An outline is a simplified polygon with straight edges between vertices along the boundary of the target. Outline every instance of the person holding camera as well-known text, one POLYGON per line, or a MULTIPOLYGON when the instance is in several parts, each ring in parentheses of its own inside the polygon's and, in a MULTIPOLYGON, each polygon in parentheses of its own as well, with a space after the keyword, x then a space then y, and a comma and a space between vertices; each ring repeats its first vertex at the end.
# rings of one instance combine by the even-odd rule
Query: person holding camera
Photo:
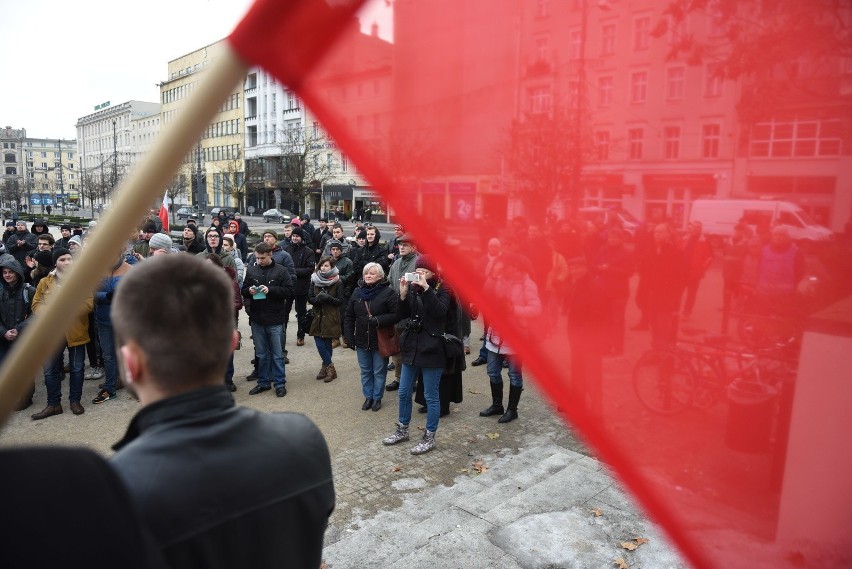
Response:
POLYGON ((427 424, 422 440, 410 450, 411 454, 418 455, 426 453, 435 448, 435 435, 438 427, 440 414, 439 383, 446 361, 443 334, 445 330, 447 314, 450 304, 450 296, 438 278, 435 266, 425 255, 417 258, 415 273, 406 273, 400 280, 400 301, 398 309, 398 318, 409 318, 400 338, 402 366, 399 391, 399 410, 397 427, 394 433, 382 441, 384 445, 393 445, 409 440, 409 424, 411 419, 413 387, 418 374, 422 374, 424 393, 427 404, 427 424))

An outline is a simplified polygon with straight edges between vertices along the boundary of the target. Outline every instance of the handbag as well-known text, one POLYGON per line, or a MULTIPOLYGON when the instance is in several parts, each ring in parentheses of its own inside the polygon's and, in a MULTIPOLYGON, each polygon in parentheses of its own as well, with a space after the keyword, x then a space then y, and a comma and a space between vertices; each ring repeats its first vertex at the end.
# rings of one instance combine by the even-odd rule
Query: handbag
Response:
MULTIPOLYGON (((376 332, 379 353, 383 357, 388 357, 400 353, 401 350, 399 340, 399 335, 395 325, 381 327, 377 327, 376 332)), ((364 302, 369 319, 373 317, 368 302, 364 302)))
POLYGON ((306 312, 300 322, 303 331, 308 331, 315 317, 315 313, 313 308, 309 308, 306 312))
POLYGON ((443 341, 444 350, 446 358, 450 360, 464 356, 464 346, 462 340, 458 337, 452 334, 446 333, 442 334, 430 334, 434 337, 439 338, 443 341))

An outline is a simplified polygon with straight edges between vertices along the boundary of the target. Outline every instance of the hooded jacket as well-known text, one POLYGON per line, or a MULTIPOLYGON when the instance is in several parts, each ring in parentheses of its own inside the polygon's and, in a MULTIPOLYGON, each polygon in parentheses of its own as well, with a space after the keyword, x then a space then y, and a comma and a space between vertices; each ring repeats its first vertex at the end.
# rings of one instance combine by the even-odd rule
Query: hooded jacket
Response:
POLYGON ((32 224, 30 228, 31 233, 37 236, 42 235, 49 234, 50 232, 47 224, 44 219, 36 218, 32 224))
POLYGON ((15 272, 18 276, 17 282, 13 285, 9 285, 5 280, 1 280, 0 291, 0 342, 10 343, 3 336, 8 330, 17 329, 19 333, 24 327, 31 311, 31 304, 35 291, 34 287, 25 283, 23 269, 16 259, 8 254, 3 254, 0 258, 0 269, 7 268, 15 272))
POLYGON ((380 231, 374 226, 376 235, 375 240, 372 245, 368 242, 365 243, 364 247, 358 250, 357 256, 354 260, 356 274, 362 274, 364 266, 371 262, 375 262, 381 265, 387 274, 389 267, 388 250, 386 245, 380 244, 381 236, 380 231))
POLYGON ((214 227, 211 227, 205 232, 204 237, 205 250, 195 255, 206 259, 207 253, 214 253, 218 255, 222 261, 224 267, 229 267, 236 270, 236 264, 233 256, 223 250, 222 243, 221 232, 214 227), (207 238, 210 232, 217 232, 220 236, 219 244, 215 250, 210 248, 207 238))

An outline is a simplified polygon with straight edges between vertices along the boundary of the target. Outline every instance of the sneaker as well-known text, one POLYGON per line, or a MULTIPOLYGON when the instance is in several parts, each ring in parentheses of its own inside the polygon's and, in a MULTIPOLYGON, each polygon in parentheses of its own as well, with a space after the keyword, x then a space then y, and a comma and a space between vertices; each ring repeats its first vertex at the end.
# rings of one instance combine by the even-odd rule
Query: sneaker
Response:
POLYGON ((116 398, 116 394, 111 394, 106 390, 101 390, 98 394, 92 401, 93 404, 100 404, 105 402, 116 398))
POLYGON ((94 367, 96 368, 92 368, 93 373, 92 375, 92 379, 100 379, 104 377, 104 368, 102 367, 94 367))
POLYGON ((84 379, 87 380, 91 380, 96 379, 94 375, 96 368, 92 367, 86 370, 84 375, 84 379))
POLYGON ((424 454, 434 449, 436 445, 435 442, 435 432, 426 430, 424 433, 423 437, 419 443, 410 450, 411 455, 419 455, 424 454))
POLYGON ((409 429, 408 425, 402 425, 401 423, 397 423, 396 427, 396 431, 390 436, 384 439, 383 440, 383 444, 387 446, 398 444, 398 443, 408 441, 409 439, 409 429))

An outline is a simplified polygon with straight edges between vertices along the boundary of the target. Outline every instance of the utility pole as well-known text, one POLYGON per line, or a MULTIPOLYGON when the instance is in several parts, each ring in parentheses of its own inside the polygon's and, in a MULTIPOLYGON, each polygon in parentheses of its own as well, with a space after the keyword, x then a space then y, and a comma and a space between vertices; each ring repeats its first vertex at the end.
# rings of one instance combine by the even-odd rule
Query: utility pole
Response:
POLYGON ((207 208, 207 198, 205 173, 203 169, 201 157, 202 153, 202 147, 199 139, 197 144, 196 155, 196 170, 195 174, 196 178, 196 202, 202 213, 205 213, 207 208))
POLYGON ((112 122, 113 126, 113 141, 114 145, 113 152, 113 164, 112 187, 112 193, 115 193, 115 188, 117 184, 117 141, 116 122, 115 118, 112 122))
POLYGON ((58 173, 57 175, 59 188, 60 198, 62 201, 62 214, 65 215, 65 207, 64 186, 63 179, 62 158, 62 154, 61 139, 58 139, 59 162, 58 173))
POLYGON ((579 206, 581 198, 581 177, 583 165, 583 156, 582 152, 583 142, 582 128, 584 120, 586 83, 586 55, 585 51, 588 32, 588 0, 581 0, 581 24, 578 59, 578 77, 577 100, 575 105, 574 128, 574 142, 569 203, 569 209, 573 214, 579 206))

